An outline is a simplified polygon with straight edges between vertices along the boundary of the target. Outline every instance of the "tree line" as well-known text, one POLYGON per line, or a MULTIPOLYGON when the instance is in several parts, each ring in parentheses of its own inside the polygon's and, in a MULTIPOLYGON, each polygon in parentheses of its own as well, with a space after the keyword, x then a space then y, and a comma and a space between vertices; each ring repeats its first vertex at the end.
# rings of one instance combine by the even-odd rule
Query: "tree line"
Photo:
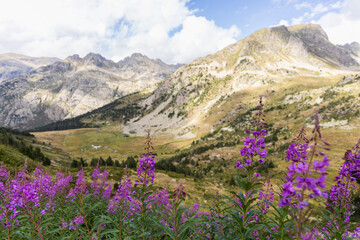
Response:
POLYGON ((114 161, 109 155, 105 160, 104 158, 100 156, 99 158, 92 158, 89 163, 82 158, 82 157, 78 159, 73 159, 71 163, 71 168, 76 168, 85 167, 92 166, 90 167, 103 166, 112 166, 122 168, 128 167, 127 168, 135 169, 137 166, 138 161, 136 160, 137 156, 128 156, 126 160, 121 161, 117 160, 114 161))
POLYGON ((47 166, 51 164, 51 160, 46 156, 44 155, 39 147, 35 147, 31 144, 26 143, 24 140, 23 136, 34 136, 30 134, 25 132, 20 132, 16 130, 11 130, 3 128, 0 128, 0 142, 5 145, 9 145, 15 148, 21 153, 30 158, 36 161, 40 162, 45 166, 47 166), (17 134, 17 136, 15 135, 13 134, 17 134))

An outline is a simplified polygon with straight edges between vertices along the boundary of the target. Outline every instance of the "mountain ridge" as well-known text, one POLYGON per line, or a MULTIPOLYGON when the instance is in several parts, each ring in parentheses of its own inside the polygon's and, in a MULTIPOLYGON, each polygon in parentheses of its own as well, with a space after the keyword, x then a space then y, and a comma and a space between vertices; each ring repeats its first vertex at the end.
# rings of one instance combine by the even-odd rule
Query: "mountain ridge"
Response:
POLYGON ((10 79, 0 82, 0 101, 3 103, 0 111, 0 120, 3 126, 22 129, 27 129, 36 127, 60 120, 77 116, 89 111, 107 104, 124 95, 141 90, 150 90, 160 81, 176 70, 179 65, 168 65, 157 60, 153 60, 143 55, 139 56, 135 55, 127 60, 129 62, 122 62, 116 63, 103 57, 100 54, 90 53, 83 58, 78 55, 72 55, 63 60, 56 61, 50 64, 34 69, 10 79), (133 58, 136 58, 136 64, 131 63, 133 58))
POLYGON ((124 128, 125 133, 135 132, 137 128, 141 131, 157 124, 156 130, 161 132, 165 129, 171 128, 180 134, 188 132, 205 119, 208 112, 222 98, 226 98, 234 93, 246 88, 278 84, 285 78, 310 77, 314 78, 321 77, 330 77, 342 74, 353 74, 353 70, 360 70, 359 62, 347 51, 330 43, 326 34, 319 25, 310 24, 288 27, 282 26, 266 29, 262 29, 214 54, 199 59, 177 70, 174 74, 164 81, 160 85, 148 99, 144 100, 143 104, 149 105, 163 95, 169 96, 159 108, 151 115, 130 122, 124 128), (168 115, 176 116, 169 120, 168 115), (191 116, 183 119, 184 115, 191 116))
POLYGON ((4 53, 0 55, 0 82, 4 80, 9 80, 14 78, 19 75, 26 74, 39 67, 47 65, 60 60, 60 59, 56 58, 46 57, 31 57, 19 54, 11 53, 4 53))
MULTIPOLYGON (((251 91, 264 87, 280 86, 287 81, 299 81, 302 77, 314 81, 324 81, 328 79, 329 84, 339 81, 342 77, 354 75, 360 68, 359 63, 351 48, 347 47, 337 46, 329 42, 326 32, 319 25, 310 24, 287 27, 280 26, 259 30, 247 37, 213 54, 199 58, 188 64, 183 66, 170 76, 159 83, 158 87, 146 97, 139 98, 134 102, 129 101, 129 105, 134 104, 147 114, 138 114, 125 122, 120 121, 120 126, 116 129, 121 129, 125 134, 142 135, 145 129, 153 129, 155 134, 172 134, 176 137, 191 138, 199 134, 211 131, 217 126, 224 124, 224 120, 229 121, 242 109, 246 108, 246 103, 235 103, 234 107, 214 117, 214 112, 222 111, 218 107, 226 104, 239 93, 246 91, 251 91), (208 118, 217 118, 212 121, 208 118)), ((108 109, 106 114, 98 111, 79 118, 83 122, 96 122, 96 126, 101 125, 112 110, 114 116, 118 116, 117 110, 125 109, 124 103, 115 108, 115 102, 113 110, 108 109)))

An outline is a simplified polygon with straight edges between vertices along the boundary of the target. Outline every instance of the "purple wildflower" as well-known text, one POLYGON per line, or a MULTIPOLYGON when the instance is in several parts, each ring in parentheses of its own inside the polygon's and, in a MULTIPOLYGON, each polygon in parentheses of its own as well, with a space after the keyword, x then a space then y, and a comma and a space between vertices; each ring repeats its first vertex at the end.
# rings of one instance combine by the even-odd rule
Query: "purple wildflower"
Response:
POLYGON ((294 141, 288 148, 285 160, 287 161, 291 161, 291 163, 288 167, 288 172, 286 178, 287 182, 283 184, 283 190, 282 199, 280 199, 279 206, 283 207, 286 206, 291 205, 296 208, 305 208, 308 204, 310 198, 322 197, 327 198, 327 193, 323 189, 327 186, 325 185, 326 175, 326 171, 329 165, 329 161, 327 155, 323 154, 323 160, 314 160, 313 157, 317 155, 322 156, 317 149, 321 147, 318 143, 318 139, 321 136, 318 119, 316 111, 315 116, 316 121, 314 130, 313 132, 315 136, 312 137, 313 142, 311 146, 308 145, 309 141, 305 136, 306 132, 304 128, 302 128, 298 137, 293 140, 294 141), (311 151, 308 153, 308 148, 311 151))
POLYGON ((102 174, 99 167, 96 167, 94 170, 92 175, 93 181, 90 187, 93 191, 93 196, 96 197, 103 195, 102 196, 102 197, 107 199, 110 197, 111 191, 111 187, 112 186, 108 185, 107 180, 109 173, 108 171, 104 170, 102 174))
MULTIPOLYGON (((248 173, 250 169, 256 169, 259 164, 263 164, 267 155, 267 151, 265 148, 265 140, 263 136, 267 134, 265 129, 261 129, 265 126, 264 118, 265 116, 263 110, 262 97, 260 97, 259 105, 258 106, 258 110, 256 114, 256 120, 251 122, 255 127, 247 131, 251 135, 244 138, 244 146, 240 153, 244 158, 246 160, 242 163, 240 161, 236 163, 236 168, 242 168, 246 165, 246 170, 248 173), (258 160, 255 159, 258 157, 258 160)), ((257 177, 259 175, 254 175, 257 177)))
POLYGON ((185 188, 181 181, 180 180, 178 188, 175 190, 173 194, 174 199, 175 203, 176 201, 185 200, 186 194, 186 192, 184 190, 185 188))
POLYGON ((150 157, 147 153, 143 153, 143 157, 140 159, 139 166, 137 170, 137 174, 141 183, 142 183, 146 186, 149 182, 149 180, 152 184, 155 176, 155 158, 152 154, 150 157))
POLYGON ((126 205, 124 204, 132 201, 131 196, 131 181, 126 169, 125 167, 125 171, 124 176, 119 183, 117 191, 114 197, 110 200, 109 204, 108 211, 113 213, 117 211, 120 208, 124 209, 126 205))
POLYGON ((315 126, 312 132, 313 136, 309 139, 305 138, 306 132, 303 126, 298 137, 294 139, 292 144, 289 146, 285 160, 291 162, 288 168, 288 173, 286 177, 286 181, 283 185, 282 197, 279 201, 279 207, 291 206, 295 211, 298 216, 294 218, 297 230, 297 237, 300 238, 305 236, 303 232, 303 225, 311 215, 311 211, 306 211, 310 199, 313 198, 320 197, 327 198, 327 192, 323 190, 326 187, 325 182, 327 173, 326 172, 329 165, 328 157, 318 149, 328 150, 328 148, 320 145, 320 142, 330 145, 322 139, 319 121, 318 113, 316 110, 315 115, 315 126), (316 159, 318 156, 322 156, 323 160, 316 159))
POLYGON ((147 186, 150 181, 152 184, 155 177, 155 158, 154 154, 152 154, 151 150, 153 150, 150 133, 150 131, 148 131, 148 133, 145 150, 148 152, 144 153, 143 152, 143 157, 140 159, 139 166, 137 170, 137 175, 139 179, 139 182, 143 184, 145 186, 147 186))
POLYGON ((266 181, 263 185, 263 188, 260 189, 259 196, 258 200, 259 200, 258 206, 260 206, 260 209, 262 213, 266 214, 268 209, 270 208, 269 202, 270 203, 272 203, 274 198, 273 188, 271 182, 270 174, 269 174, 266 181))
MULTIPOLYGON (((327 206, 333 213, 337 209, 339 209, 339 212, 344 220, 344 223, 348 225, 344 226, 347 230, 349 227, 350 217, 352 213, 352 207, 353 193, 357 186, 354 182, 358 176, 360 169, 360 152, 359 154, 360 146, 360 138, 358 142, 353 149, 354 151, 349 150, 345 155, 344 162, 339 171, 339 175, 335 177, 336 184, 331 187, 328 199, 327 206)), ((339 224, 338 224, 336 219, 332 220, 337 224, 331 227, 339 228, 339 224)), ((328 225, 334 225, 330 221, 328 225)), ((345 232, 343 236, 347 236, 347 232, 345 232)), ((354 236, 358 236, 356 232, 355 231, 354 236)))
POLYGON ((67 198, 71 198, 71 201, 74 201, 77 195, 82 195, 88 193, 87 187, 86 185, 85 176, 83 171, 82 169, 78 171, 77 176, 77 181, 76 179, 75 187, 70 190, 68 194, 67 198))

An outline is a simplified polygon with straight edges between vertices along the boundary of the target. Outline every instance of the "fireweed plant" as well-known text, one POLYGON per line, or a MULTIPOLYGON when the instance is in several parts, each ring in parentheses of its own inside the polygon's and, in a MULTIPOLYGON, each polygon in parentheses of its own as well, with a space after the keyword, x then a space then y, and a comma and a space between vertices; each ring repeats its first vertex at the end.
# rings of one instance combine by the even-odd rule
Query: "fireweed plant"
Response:
POLYGON ((242 190, 243 191, 238 193, 232 192, 233 196, 232 198, 228 198, 232 203, 232 209, 230 210, 231 220, 233 226, 228 235, 242 239, 250 239, 258 236, 263 227, 259 223, 261 212, 257 206, 256 203, 259 190, 257 189, 261 184, 260 178, 261 178, 260 174, 255 171, 260 165, 265 163, 265 159, 267 155, 267 151, 265 148, 265 141, 264 137, 267 134, 264 128, 265 124, 263 110, 262 97, 260 97, 258 108, 258 110, 255 114, 255 119, 251 123, 253 127, 246 132, 250 135, 244 138, 244 146, 240 153, 244 160, 236 162, 236 167, 245 171, 246 177, 243 179, 237 176, 236 180, 242 190))
POLYGON ((312 232, 305 228, 306 223, 310 218, 312 214, 312 208, 309 203, 310 199, 323 198, 327 199, 328 195, 327 191, 324 190, 326 186, 325 181, 327 177, 327 169, 329 166, 329 161, 328 156, 323 152, 329 150, 329 143, 322 139, 318 114, 319 113, 315 112, 315 125, 310 139, 305 138, 305 129, 303 127, 299 135, 289 147, 285 160, 290 162, 288 168, 288 172, 286 176, 286 181, 283 185, 282 197, 278 206, 284 207, 289 206, 293 209, 290 213, 294 221, 296 229, 296 235, 297 239, 312 239, 312 232))
POLYGON ((360 239, 360 227, 350 223, 350 218, 352 214, 352 201, 354 197, 355 190, 357 186, 355 182, 360 179, 360 138, 358 143, 350 150, 345 153, 344 162, 340 169, 338 174, 334 180, 336 183, 331 187, 328 200, 326 204, 328 211, 324 211, 323 214, 324 219, 327 220, 327 224, 322 228, 320 230, 322 236, 327 239, 349 239, 353 238, 360 239), (349 230, 351 228, 355 228, 351 234, 349 230))
POLYGON ((240 152, 242 159, 235 164, 238 170, 237 183, 241 191, 222 196, 217 193, 210 207, 202 207, 197 203, 188 208, 183 203, 187 196, 184 185, 180 182, 177 189, 170 191, 166 187, 157 189, 153 185, 155 177, 155 158, 150 133, 148 132, 145 150, 138 164, 137 179, 133 184, 130 178, 130 173, 125 167, 123 175, 113 191, 108 179, 110 173, 105 169, 95 168, 91 176, 86 176, 85 171, 80 169, 75 178, 60 171, 55 176, 51 176, 43 170, 41 164, 32 172, 28 171, 26 165, 18 172, 10 173, 2 163, 0 167, 0 239, 128 239, 172 239, 176 240, 193 239, 241 239, 245 240, 264 239, 360 239, 360 227, 351 221, 353 210, 353 200, 357 186, 356 181, 360 181, 360 140, 353 149, 346 152, 343 164, 329 191, 325 190, 328 170, 330 162, 326 154, 329 144, 322 138, 318 114, 315 112, 315 126, 310 136, 306 136, 305 127, 301 130, 299 136, 294 139, 287 150, 285 161, 290 162, 282 185, 277 188, 273 187, 270 175, 261 177, 257 169, 268 160, 265 142, 266 126, 261 97, 259 104, 247 136, 244 140, 244 146, 240 152), (314 202, 324 202, 324 209, 320 215, 313 215, 314 202))

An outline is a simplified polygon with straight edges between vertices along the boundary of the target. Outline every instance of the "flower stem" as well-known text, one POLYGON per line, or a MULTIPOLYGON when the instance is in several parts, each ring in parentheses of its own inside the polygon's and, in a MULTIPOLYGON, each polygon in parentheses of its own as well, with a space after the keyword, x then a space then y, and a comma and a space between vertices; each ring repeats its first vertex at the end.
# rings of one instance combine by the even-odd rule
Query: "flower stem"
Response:
POLYGON ((80 203, 81 209, 84 219, 87 229, 89 236, 91 236, 91 233, 89 229, 85 214, 83 208, 82 198, 80 195, 80 203))
POLYGON ((28 203, 26 201, 26 206, 31 219, 33 222, 39 235, 41 239, 42 240, 43 240, 43 237, 40 230, 38 225, 35 220, 33 216, 30 208, 29 207, 28 203))
MULTIPOLYGON (((8 240, 10 240, 10 231, 8 226, 7 228, 8 240)), ((5 215, 6 219, 6 222, 8 222, 7 214, 5 215)))
MULTIPOLYGON (((317 144, 317 134, 315 131, 314 136, 314 143, 309 162, 308 167, 304 176, 305 180, 309 174, 311 165, 315 155, 317 144)), ((303 215, 303 209, 300 208, 299 213, 299 215, 297 223, 297 235, 298 239, 300 239, 304 221, 305 221, 306 217, 304 216, 303 215)), ((304 187, 303 187, 300 198, 300 203, 302 203, 304 199, 305 189, 304 187)))

